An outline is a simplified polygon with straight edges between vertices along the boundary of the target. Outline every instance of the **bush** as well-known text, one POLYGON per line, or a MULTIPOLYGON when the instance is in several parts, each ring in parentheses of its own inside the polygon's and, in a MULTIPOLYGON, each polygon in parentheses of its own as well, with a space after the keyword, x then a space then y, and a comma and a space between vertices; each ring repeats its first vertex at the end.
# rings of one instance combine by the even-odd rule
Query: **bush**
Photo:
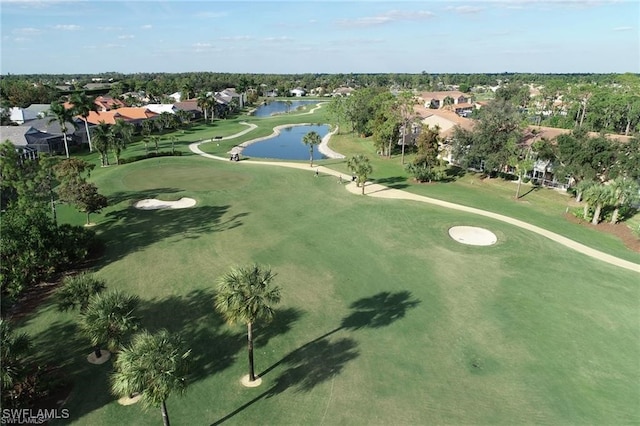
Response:
POLYGON ((0 288, 3 308, 10 306, 28 287, 51 278, 57 273, 61 272, 86 259, 101 246, 94 232, 79 226, 63 225, 57 226, 44 209, 27 210, 12 206, 2 213, 2 229, 0 249, 0 288))
POLYGON ((124 164, 131 163, 151 158, 159 157, 182 156, 182 151, 172 151, 174 152, 168 151, 161 151, 157 153, 153 152, 148 152, 150 153, 135 156, 127 158, 120 158, 120 164, 124 164))

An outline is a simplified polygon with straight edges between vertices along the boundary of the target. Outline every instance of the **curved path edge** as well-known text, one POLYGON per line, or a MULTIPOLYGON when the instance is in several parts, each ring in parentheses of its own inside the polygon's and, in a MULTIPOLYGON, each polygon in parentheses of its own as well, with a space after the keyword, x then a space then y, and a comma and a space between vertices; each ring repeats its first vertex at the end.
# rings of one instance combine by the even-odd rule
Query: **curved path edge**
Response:
MULTIPOLYGON (((380 198, 409 200, 422 202, 442 207, 478 215, 490 218, 519 227, 545 237, 562 245, 593 258, 600 260, 612 265, 640 273, 640 265, 605 253, 548 230, 508 216, 415 194, 381 185, 367 182, 365 189, 366 195, 380 198)), ((271 162, 248 160, 244 160, 240 163, 284 167, 315 171, 342 178, 345 174, 323 166, 310 167, 308 164, 279 161, 271 162)), ((229 161, 228 159, 203 152, 198 146, 209 140, 191 143, 188 148, 193 152, 204 157, 218 160, 229 161)), ((226 140, 241 136, 254 129, 256 125, 242 122, 251 127, 241 132, 222 138, 226 140)), ((363 188, 357 187, 354 181, 345 186, 351 193, 361 194, 363 188)), ((248 143, 258 141, 254 140, 248 143)))

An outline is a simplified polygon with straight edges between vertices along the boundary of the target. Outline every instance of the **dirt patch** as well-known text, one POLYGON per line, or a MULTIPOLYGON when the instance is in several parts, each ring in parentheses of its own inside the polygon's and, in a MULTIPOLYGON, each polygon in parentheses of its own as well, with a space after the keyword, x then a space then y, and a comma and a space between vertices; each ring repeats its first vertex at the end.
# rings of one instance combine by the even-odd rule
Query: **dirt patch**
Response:
POLYGON ((570 213, 566 213, 565 218, 572 223, 576 223, 594 230, 604 233, 616 236, 623 242, 626 247, 635 252, 640 252, 640 238, 634 235, 632 230, 624 223, 613 224, 602 222, 597 225, 593 225, 589 222, 577 217, 570 213))

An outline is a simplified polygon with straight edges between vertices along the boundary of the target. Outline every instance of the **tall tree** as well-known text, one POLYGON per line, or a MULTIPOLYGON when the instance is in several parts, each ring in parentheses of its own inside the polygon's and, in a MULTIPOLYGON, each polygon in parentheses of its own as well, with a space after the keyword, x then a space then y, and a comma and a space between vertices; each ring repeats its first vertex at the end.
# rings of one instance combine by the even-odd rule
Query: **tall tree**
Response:
POLYGON ((310 155, 310 167, 313 167, 313 163, 314 147, 322 142, 319 134, 315 131, 311 131, 304 135, 302 142, 308 147, 310 155))
POLYGON ((102 121, 94 128, 94 135, 93 142, 96 149, 99 152, 101 161, 101 166, 105 167, 109 165, 108 152, 111 147, 113 143, 113 134, 111 130, 111 126, 102 121))
POLYGON ((358 154, 350 158, 347 163, 347 166, 352 173, 356 176, 356 185, 362 187, 362 193, 364 196, 365 190, 365 183, 368 177, 372 172, 372 167, 368 158, 362 154, 358 154))
POLYGON ((255 381, 253 345, 253 326, 257 321, 268 322, 273 318, 275 305, 281 301, 280 288, 272 285, 275 275, 270 268, 255 264, 248 267, 238 267, 223 275, 218 282, 218 289, 215 298, 215 309, 230 323, 246 323, 247 329, 249 372, 249 381, 255 381))
POLYGON ((69 150, 67 136, 68 125, 73 119, 73 115, 72 110, 66 108, 62 102, 53 102, 51 105, 49 110, 53 117, 49 119, 49 123, 57 121, 60 127, 63 137, 64 144, 65 148, 66 157, 69 158, 69 150))
POLYGON ((482 108, 473 130, 467 131, 459 128, 455 131, 454 144, 454 152, 462 165, 466 167, 474 167, 479 168, 483 162, 485 172, 503 171, 517 152, 517 143, 522 139, 522 133, 519 115, 514 106, 508 101, 500 100, 491 102, 486 106, 482 108))
POLYGON ((131 141, 133 136, 134 128, 133 124, 127 122, 122 119, 118 118, 115 123, 111 128, 112 136, 112 146, 114 153, 115 160, 116 164, 120 164, 120 155, 121 153, 131 141))
MULTIPOLYGON (((614 202, 614 193, 610 185, 597 184, 590 187, 585 192, 584 197, 586 202, 595 208, 591 223, 596 226, 600 221, 600 216, 602 211, 605 206, 610 205, 614 202)), ((586 216, 585 219, 589 219, 586 216)))
POLYGON ((197 101, 197 105, 204 113, 204 117, 205 123, 207 120, 207 116, 208 116, 207 112, 210 106, 210 97, 205 93, 200 93, 202 94, 198 95, 197 101))
POLYGON ((159 147, 160 137, 156 135, 150 137, 151 142, 153 143, 155 147, 155 152, 157 156, 159 153, 159 147))
POLYGON ((85 125, 85 129, 89 146, 90 152, 94 151, 93 150, 92 143, 87 119, 92 111, 97 112, 98 108, 93 98, 88 97, 84 92, 80 93, 75 93, 71 96, 70 101, 73 105, 73 109, 74 113, 82 117, 85 125))
POLYGON ((160 407, 164 426, 170 426, 170 421, 166 405, 167 400, 171 394, 177 392, 182 393, 187 388, 187 375, 189 368, 191 351, 184 348, 185 344, 178 335, 171 334, 166 330, 162 330, 154 335, 145 330, 134 335, 131 344, 122 350, 115 361, 115 371, 111 377, 111 389, 114 394, 120 397, 141 394, 141 402, 147 407, 160 407))
POLYGON ((431 127, 427 125, 423 125, 416 139, 417 154, 415 159, 412 163, 407 165, 406 170, 413 174, 416 180, 423 182, 441 178, 442 172, 435 170, 439 163, 438 157, 440 148, 439 126, 431 127))
POLYGON ((120 350, 126 336, 132 331, 136 330, 139 324, 139 319, 133 314, 140 300, 137 296, 128 295, 119 291, 95 294, 90 299, 86 309, 80 314, 80 328, 89 338, 95 349, 95 356, 99 359, 102 355, 100 346, 104 344, 109 351, 114 352, 120 350))
POLYGON ((390 159, 393 145, 397 141, 400 127, 400 121, 399 112, 397 107, 396 98, 389 92, 381 92, 372 100, 376 107, 371 122, 372 133, 375 146, 377 150, 381 155, 385 155, 390 159))
POLYGON ((398 109, 401 120, 402 146, 401 165, 405 163, 404 157, 405 155, 406 138, 412 128, 412 123, 415 117, 414 106, 416 102, 415 98, 411 92, 401 92, 397 97, 398 109))
MULTIPOLYGON (((98 190, 94 183, 84 182, 74 189, 73 199, 73 203, 80 212, 85 212, 87 221, 86 224, 87 226, 91 224, 90 219, 90 214, 95 213, 99 213, 104 208, 108 206, 108 199, 103 195, 98 193, 98 190)), ((61 200, 64 200, 61 195, 61 200)))
POLYGON ((621 209, 632 206, 632 205, 640 200, 640 186, 637 181, 623 177, 618 177, 611 183, 613 193, 612 195, 614 211, 613 211, 610 224, 616 224, 619 219, 621 209))
POLYGON ((520 192, 521 186, 523 179, 529 171, 533 170, 534 165, 534 161, 532 159, 525 156, 526 157, 519 158, 514 161, 516 172, 518 179, 517 187, 515 197, 516 200, 520 198, 520 192))

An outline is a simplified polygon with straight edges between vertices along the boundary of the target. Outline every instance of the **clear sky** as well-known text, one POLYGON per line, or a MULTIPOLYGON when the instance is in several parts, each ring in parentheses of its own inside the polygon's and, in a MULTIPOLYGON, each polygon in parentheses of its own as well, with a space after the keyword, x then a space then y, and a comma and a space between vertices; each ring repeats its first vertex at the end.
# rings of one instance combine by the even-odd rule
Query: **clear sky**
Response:
POLYGON ((640 0, 560 0, 376 1, 108 1, 0 0, 1 26, 1 73, 24 74, 34 73, 165 72, 328 73, 477 73, 500 72, 566 73, 591 72, 640 72, 640 0))

